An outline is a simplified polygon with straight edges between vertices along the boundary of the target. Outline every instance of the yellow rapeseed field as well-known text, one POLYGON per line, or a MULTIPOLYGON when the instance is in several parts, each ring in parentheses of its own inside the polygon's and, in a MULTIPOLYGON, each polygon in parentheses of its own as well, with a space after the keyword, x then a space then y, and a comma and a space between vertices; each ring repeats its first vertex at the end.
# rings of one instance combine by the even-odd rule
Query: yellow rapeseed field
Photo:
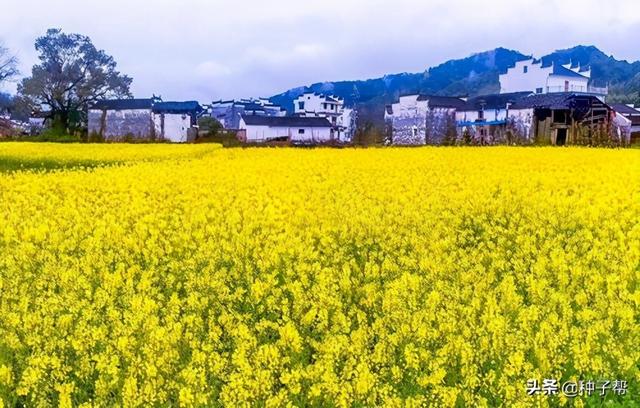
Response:
POLYGON ((0 156, 32 163, 33 155, 49 160, 117 162, 111 166, 0 172, 0 399, 7 406, 193 406, 336 407, 598 405, 601 397, 527 396, 527 380, 628 380, 627 395, 607 395, 609 403, 638 406, 640 395, 640 150, 606 150, 579 148, 457 148, 307 150, 297 149, 221 149, 199 146, 63 146, 0 144, 0 156))

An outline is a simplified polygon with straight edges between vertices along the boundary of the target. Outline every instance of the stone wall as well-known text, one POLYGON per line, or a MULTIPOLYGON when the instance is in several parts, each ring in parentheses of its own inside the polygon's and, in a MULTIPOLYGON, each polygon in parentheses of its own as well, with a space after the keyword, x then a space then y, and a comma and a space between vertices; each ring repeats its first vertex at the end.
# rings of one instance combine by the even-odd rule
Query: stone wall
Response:
POLYGON ((150 109, 129 110, 111 110, 105 111, 101 110, 91 109, 88 113, 88 130, 89 134, 96 134, 101 136, 106 140, 119 140, 124 138, 147 139, 154 139, 155 136, 152 113, 150 109))

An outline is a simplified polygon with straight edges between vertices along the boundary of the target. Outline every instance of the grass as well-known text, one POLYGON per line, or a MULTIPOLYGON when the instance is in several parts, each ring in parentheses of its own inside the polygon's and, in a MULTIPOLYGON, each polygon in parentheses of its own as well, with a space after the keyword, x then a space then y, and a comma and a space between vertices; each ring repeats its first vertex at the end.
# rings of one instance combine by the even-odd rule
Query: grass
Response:
POLYGON ((109 163, 91 160, 70 162, 63 162, 53 159, 42 159, 32 160, 14 157, 0 156, 0 173, 34 170, 37 171, 50 171, 62 169, 81 168, 94 168, 104 164, 114 164, 114 162, 109 163))
POLYGON ((158 144, 70 144, 15 142, 0 143, 0 173, 23 171, 48 171, 64 169, 88 168, 137 162, 150 161, 179 160, 200 158, 213 153, 222 146, 213 144, 199 145, 188 144, 184 145, 158 144))

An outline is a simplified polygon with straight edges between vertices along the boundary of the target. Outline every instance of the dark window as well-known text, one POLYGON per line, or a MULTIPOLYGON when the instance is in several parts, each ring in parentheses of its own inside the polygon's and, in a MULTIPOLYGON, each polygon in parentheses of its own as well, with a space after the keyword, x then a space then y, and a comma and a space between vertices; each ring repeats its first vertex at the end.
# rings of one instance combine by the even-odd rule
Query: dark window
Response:
POLYGON ((305 134, 305 129, 299 129, 298 132, 298 134, 305 134))
POLYGON ((526 73, 524 74, 528 73, 528 66, 524 66, 523 69, 523 73, 526 73))
POLYGON ((553 111, 553 122, 559 124, 566 124, 567 122, 567 112, 565 111, 553 111))
POLYGON ((299 110, 304 110, 305 108, 305 102, 300 102, 298 103, 299 107, 299 110))
POLYGON ((484 119, 484 111, 482 110, 481 109, 478 113, 478 119, 484 119))
POLYGON ((537 94, 542 94, 543 92, 543 88, 537 88, 536 91, 537 94))
POLYGON ((323 105, 323 109, 327 110, 325 109, 327 109, 327 105, 325 102, 323 105))

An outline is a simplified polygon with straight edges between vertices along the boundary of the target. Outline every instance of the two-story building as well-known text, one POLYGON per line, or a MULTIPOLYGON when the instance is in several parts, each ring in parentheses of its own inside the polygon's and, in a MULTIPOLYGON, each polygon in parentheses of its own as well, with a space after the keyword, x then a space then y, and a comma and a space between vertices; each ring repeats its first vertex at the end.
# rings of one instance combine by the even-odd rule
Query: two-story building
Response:
POLYGON ((500 87, 500 93, 532 92, 537 94, 556 93, 568 93, 594 95, 604 101, 608 93, 608 87, 593 80, 591 76, 591 68, 572 64, 561 65, 552 62, 546 65, 542 60, 532 59, 516 62, 515 66, 508 69, 506 73, 499 75, 500 87))
POLYGON ((311 92, 305 92, 294 100, 294 115, 301 117, 317 117, 326 118, 332 125, 332 140, 343 142, 350 142, 355 131, 355 123, 356 119, 354 110, 349 108, 345 108, 344 100, 338 97, 311 92))

